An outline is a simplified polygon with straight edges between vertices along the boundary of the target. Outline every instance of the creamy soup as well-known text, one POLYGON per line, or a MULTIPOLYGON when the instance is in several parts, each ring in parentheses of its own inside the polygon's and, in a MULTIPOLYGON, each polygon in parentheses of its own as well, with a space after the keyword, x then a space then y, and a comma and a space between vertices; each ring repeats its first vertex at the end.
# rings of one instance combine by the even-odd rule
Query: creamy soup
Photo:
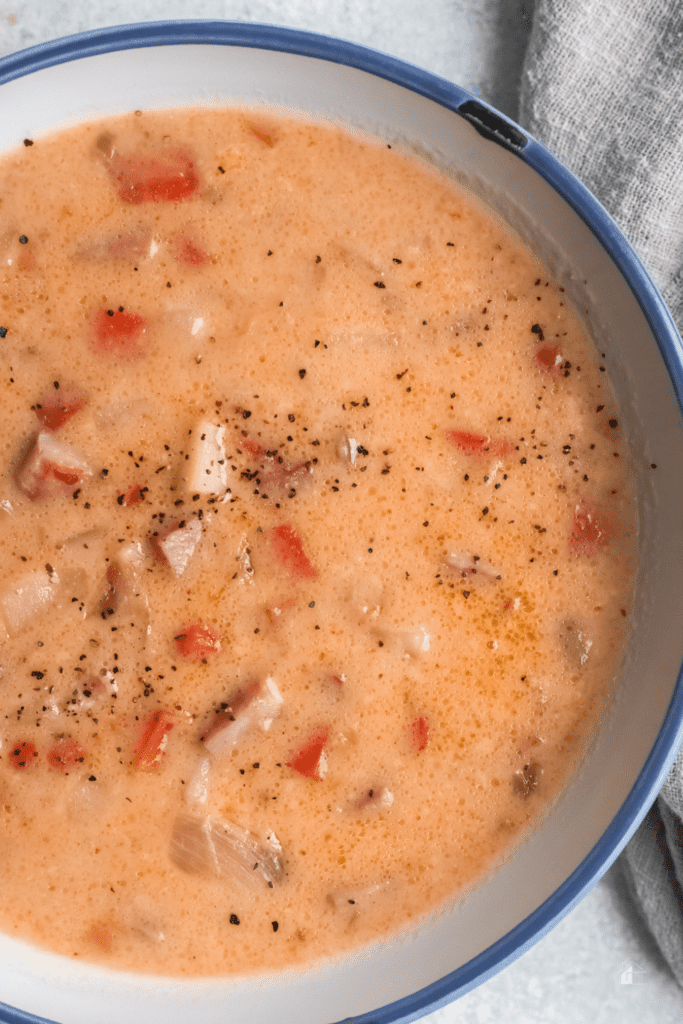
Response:
POLYGON ((628 617, 634 553, 631 475, 605 366, 559 285, 504 225, 449 180, 395 148, 336 129, 247 110, 196 110, 131 115, 25 143, 0 164, 0 349, 4 419, 0 512, 2 720, 0 758, 3 882, 0 929, 65 954, 128 969, 176 975, 221 975, 302 963, 390 934, 436 910, 492 869, 549 807, 576 768, 610 696, 628 617))

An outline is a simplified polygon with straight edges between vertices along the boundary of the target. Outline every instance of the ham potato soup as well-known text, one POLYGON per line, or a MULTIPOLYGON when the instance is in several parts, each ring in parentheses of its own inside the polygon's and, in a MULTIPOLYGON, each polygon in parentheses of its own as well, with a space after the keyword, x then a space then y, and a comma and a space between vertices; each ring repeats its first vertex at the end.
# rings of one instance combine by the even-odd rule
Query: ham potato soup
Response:
POLYGON ((4 415, 0 494, 0 596, 2 892, 0 929, 66 955, 163 975, 221 975, 298 964, 395 932, 446 903, 492 867, 549 807, 574 771, 610 696, 629 613, 635 530, 628 456, 602 361, 559 285, 510 232, 452 182, 386 144, 264 112, 195 109, 132 115, 25 142, 0 164, 0 383, 4 415))

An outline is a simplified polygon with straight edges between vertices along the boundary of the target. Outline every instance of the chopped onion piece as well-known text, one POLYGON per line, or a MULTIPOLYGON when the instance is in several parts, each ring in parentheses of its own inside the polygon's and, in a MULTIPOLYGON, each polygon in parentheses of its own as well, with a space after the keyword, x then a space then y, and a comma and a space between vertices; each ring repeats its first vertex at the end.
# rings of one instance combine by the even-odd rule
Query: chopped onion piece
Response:
POLYGON ((335 890, 327 895, 327 901, 337 912, 348 916, 351 921, 364 912, 372 910, 382 899, 386 897, 393 888, 385 878, 372 883, 360 883, 335 890))
POLYGON ((239 742, 247 731, 257 728, 267 731, 276 717, 280 714, 283 699, 273 678, 269 677, 264 682, 257 680, 249 683, 235 691, 228 699, 220 705, 212 715, 208 726, 200 736, 200 741, 213 756, 219 756, 231 749, 239 742))
POLYGON ((582 624, 576 621, 568 620, 563 622, 560 630, 559 639, 565 655, 573 668, 579 670, 583 668, 589 657, 593 642, 587 634, 582 624))
POLYGON ((374 785, 362 791, 353 801, 351 805, 351 809, 356 810, 363 810, 370 809, 385 810, 389 808, 393 805, 394 799, 393 793, 384 785, 374 785))
POLYGON ((60 578, 54 570, 40 569, 23 576, 18 583, 5 592, 0 598, 0 609, 7 629, 10 635, 16 635, 33 621, 57 599, 60 589, 60 578))
POLYGON ((134 571, 141 569, 144 563, 144 552, 140 541, 132 541, 122 545, 118 552, 118 561, 124 566, 134 571))
POLYGON ((382 643, 388 643, 396 645, 403 649, 406 657, 416 658, 429 651, 431 643, 431 636, 424 625, 408 630, 396 630, 384 627, 377 626, 373 628, 373 632, 381 639, 382 643))
POLYGON ((89 261, 118 260, 137 263, 142 262, 152 257, 159 248, 158 244, 153 237, 151 228, 147 225, 140 225, 122 232, 97 236, 86 241, 78 246, 75 254, 77 258, 89 261))
POLYGON ((228 488, 228 467, 225 452, 225 426, 201 420, 193 429, 189 449, 189 459, 183 465, 183 481, 187 490, 191 493, 216 495, 224 493, 228 488))
POLYGON ((348 594, 350 602, 355 611, 366 617, 374 619, 381 613, 385 590, 384 584, 377 576, 367 574, 352 582, 348 594))
POLYGON ((207 756, 203 756, 199 761, 195 770, 187 781, 185 788, 185 798, 187 803, 191 806, 195 804, 205 804, 208 798, 210 774, 211 772, 211 759, 207 756))
POLYGON ((130 427, 133 421, 142 417, 146 408, 146 403, 144 399, 132 399, 130 400, 123 400, 108 404, 102 407, 96 415, 95 421, 99 430, 106 432, 124 427, 130 427))
POLYGON ((415 629, 406 631, 399 632, 397 636, 404 647, 407 654, 412 657, 417 657, 421 654, 426 653, 430 648, 431 637, 424 626, 420 626, 415 629))
POLYGON ((150 536, 149 541, 151 547, 158 560, 166 563, 175 576, 179 577, 187 570, 202 536, 202 527, 198 519, 193 518, 168 524, 155 535, 150 536))
POLYGON ((344 435, 337 440, 337 455, 340 460, 344 462, 348 462, 351 466, 355 465, 356 458, 358 453, 359 444, 356 440, 344 435))
POLYGON ((249 888, 258 888, 264 885, 271 887, 282 880, 284 875, 281 846, 272 833, 262 842, 250 831, 228 821, 214 821, 207 817, 200 818, 182 814, 176 819, 171 840, 170 853, 171 860, 184 871, 230 881, 236 881, 249 888))
POLYGON ((493 566, 476 555, 467 554, 452 548, 448 545, 444 562, 445 567, 454 571, 463 578, 468 578, 468 582, 490 582, 502 580, 502 574, 493 566))
POLYGON ((109 802, 109 790, 107 784, 95 779, 86 778, 81 779, 71 791, 67 805, 67 811, 70 816, 89 820, 103 812, 109 802))
POLYGON ((89 463, 70 446, 59 440, 51 432, 39 432, 31 440, 15 472, 15 480, 20 490, 32 501, 40 501, 61 495, 72 494, 74 490, 81 488, 94 477, 94 472, 89 463))

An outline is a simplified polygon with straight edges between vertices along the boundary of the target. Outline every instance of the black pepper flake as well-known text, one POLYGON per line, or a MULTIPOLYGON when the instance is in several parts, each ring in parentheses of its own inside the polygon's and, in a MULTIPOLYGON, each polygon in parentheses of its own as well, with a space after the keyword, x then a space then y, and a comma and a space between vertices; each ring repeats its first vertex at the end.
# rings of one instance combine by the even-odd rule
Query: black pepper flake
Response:
POLYGON ((2 326, 1 328, 0 326, 0 338, 5 338, 7 334, 8 330, 6 327, 2 326))
POLYGON ((112 309, 108 309, 107 311, 107 315, 111 317, 115 316, 114 315, 114 310, 112 309))
POLYGON ((93 775, 91 775, 88 780, 89 781, 97 781, 96 777, 93 775))
POLYGON ((485 516, 488 514, 489 510, 488 506, 482 509, 482 515, 485 516))
POLYGON ((219 164, 218 169, 218 171, 223 174, 225 174, 225 169, 221 166, 219 164))
POLYGON ((21 235, 19 238, 19 242, 24 245, 28 243, 28 237, 25 235, 21 235))
POLYGON ((466 599, 469 598, 470 594, 470 591, 463 590, 465 591, 461 592, 463 593, 463 597, 466 599))
POLYGON ((30 147, 34 145, 34 144, 33 140, 27 138, 23 140, 23 143, 25 147, 30 147))
POLYGON ((273 932, 277 932, 279 927, 279 923, 276 921, 271 921, 273 932))
POLYGON ((316 257, 316 264, 319 264, 321 261, 321 257, 322 256, 318 255, 316 257))
POLYGON ((612 428, 616 428, 618 425, 618 420, 616 419, 611 419, 607 422, 609 422, 609 426, 612 428))
POLYGON ((604 404, 601 404, 596 407, 596 412, 601 412, 604 408, 604 404))
POLYGON ((230 923, 234 925, 239 925, 240 923, 239 917, 234 913, 233 912, 230 916, 230 923))
POLYGON ((315 601, 311 601, 309 604, 309 608, 311 608, 315 607, 315 601))
POLYGON ((428 527, 429 525, 429 521, 427 520, 422 523, 423 527, 428 527))
POLYGON ((543 331, 538 323, 531 326, 531 332, 537 335, 540 341, 544 341, 544 336, 543 331))
POLYGON ((306 369, 301 369, 298 371, 300 379, 303 379, 306 375, 306 369))
POLYGON ((379 289, 385 289, 386 285, 381 281, 374 281, 374 286, 379 289))
POLYGON ((393 262, 396 264, 402 264, 402 260, 397 258, 393 258, 393 262))

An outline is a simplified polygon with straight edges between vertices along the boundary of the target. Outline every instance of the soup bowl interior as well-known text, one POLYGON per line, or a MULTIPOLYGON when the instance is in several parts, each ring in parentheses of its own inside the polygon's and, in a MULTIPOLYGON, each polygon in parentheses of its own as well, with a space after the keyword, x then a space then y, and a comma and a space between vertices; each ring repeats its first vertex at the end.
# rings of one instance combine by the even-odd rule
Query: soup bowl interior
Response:
MULTIPOLYGON (((279 108, 285 112, 336 122, 380 138, 442 169, 490 206, 528 242, 576 302, 603 356, 633 451, 639 504, 640 560, 630 642, 620 669, 617 691, 596 738, 569 786, 543 821, 496 870, 441 913, 387 941, 314 967, 249 978, 185 982, 112 972, 60 958, 5 937, 0 937, 0 991, 6 1004, 63 1024, 113 1024, 122 1020, 211 1024, 229 1018, 233 1024, 318 1024, 352 1018, 372 1022, 413 1020, 482 980, 525 950, 577 902, 616 856, 657 792, 681 736, 681 697, 676 685, 683 655, 683 590, 674 566, 683 563, 683 438, 680 415, 680 358, 674 328, 660 300, 630 250, 593 199, 536 143, 522 134, 470 123, 484 114, 465 92, 417 69, 352 45, 279 28, 191 24, 107 30, 6 60, 0 67, 0 151, 78 121, 139 109, 232 103, 279 108)), ((6 1009, 6 1020, 28 1019, 6 1009)))

